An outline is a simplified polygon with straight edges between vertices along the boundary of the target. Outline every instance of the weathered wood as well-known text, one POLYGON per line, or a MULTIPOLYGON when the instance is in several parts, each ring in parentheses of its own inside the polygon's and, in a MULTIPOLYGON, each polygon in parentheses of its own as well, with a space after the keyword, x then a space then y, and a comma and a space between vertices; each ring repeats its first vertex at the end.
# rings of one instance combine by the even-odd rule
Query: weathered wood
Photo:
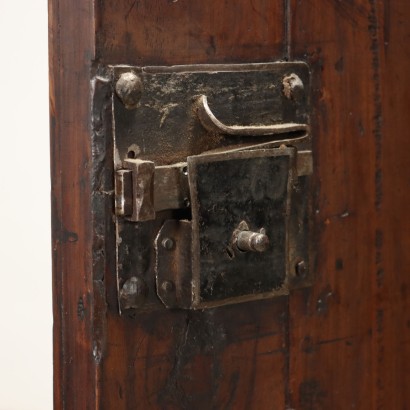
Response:
POLYGON ((410 106, 410 80, 408 75, 410 68, 410 31, 408 23, 410 16, 410 3, 402 0, 390 2, 373 1, 370 22, 370 29, 372 37, 372 73, 375 89, 375 100, 374 135, 376 147, 375 158, 375 176, 376 191, 375 204, 376 209, 375 244, 376 252, 373 269, 367 274, 373 276, 374 305, 373 310, 373 325, 374 333, 373 348, 374 408, 407 408, 410 401, 410 305, 410 254, 407 250, 410 238, 410 215, 407 207, 410 202, 409 183, 410 179, 409 154, 406 149, 408 130, 408 110, 410 106))
POLYGON ((286 354, 286 314, 283 310, 283 300, 253 303, 245 308, 238 306, 231 306, 203 312, 185 312, 179 311, 151 314, 138 320, 137 326, 134 319, 119 320, 115 312, 109 312, 107 353, 104 363, 104 378, 101 392, 103 408, 127 409, 136 408, 198 409, 224 408, 247 409, 253 405, 268 409, 271 402, 281 408, 285 405, 285 383, 287 379, 286 354))
POLYGON ((119 1, 105 0, 97 3, 97 58, 105 64, 162 65, 234 62, 261 62, 284 58, 287 50, 286 31, 286 13, 285 2, 281 0, 266 0, 214 1, 210 2, 179 0, 123 0, 119 1))
POLYGON ((54 408, 81 409, 96 408, 98 400, 96 364, 92 341, 94 305, 91 250, 92 236, 92 221, 90 171, 91 161, 90 125, 91 121, 90 104, 90 72, 94 51, 94 40, 92 30, 94 20, 92 2, 49 0, 50 52, 50 84, 52 215, 53 282, 54 336, 54 408))
POLYGON ((400 0, 359 0, 344 2, 333 0, 244 0, 236 1, 138 0, 104 1, 50 0, 50 94, 52 160, 55 408, 73 409, 193 409, 285 409, 405 408, 410 398, 410 294, 410 254, 406 251, 410 241, 409 188, 410 171, 408 166, 406 114, 410 101, 409 68, 410 3, 400 0), (115 272, 113 211, 113 150, 111 136, 110 89, 104 66, 110 64, 160 65, 273 61, 284 58, 307 61, 313 71, 312 126, 314 148, 315 224, 316 277, 312 287, 275 299, 194 312, 165 310, 133 317, 119 316, 115 272))
POLYGON ((410 7, 401 1, 384 2, 368 1, 342 2, 292 1, 292 26, 291 58, 306 57, 312 66, 315 87, 313 105, 315 112, 313 127, 315 151, 315 171, 317 186, 315 223, 318 229, 316 281, 312 289, 295 292, 290 298, 290 346, 291 406, 299 409, 404 408, 410 397, 408 386, 409 351, 408 342, 409 300, 405 290, 409 283, 407 255, 399 245, 409 241, 409 221, 404 186, 410 175, 405 161, 409 156, 396 150, 404 141, 406 118, 404 108, 408 102, 409 81, 405 74, 409 67, 405 38, 410 32, 399 23, 409 17, 410 7), (383 38, 391 33, 391 40, 383 38))

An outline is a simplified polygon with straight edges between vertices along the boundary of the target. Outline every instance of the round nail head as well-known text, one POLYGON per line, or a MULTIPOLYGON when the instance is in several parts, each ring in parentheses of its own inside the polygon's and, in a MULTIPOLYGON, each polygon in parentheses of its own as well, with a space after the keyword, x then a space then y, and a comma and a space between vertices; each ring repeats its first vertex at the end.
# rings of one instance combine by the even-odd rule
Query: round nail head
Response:
POLYGON ((162 282, 161 287, 164 292, 170 292, 174 289, 174 285, 172 281, 166 280, 162 282))
POLYGON ((164 238, 162 241, 162 245, 164 249, 168 250, 172 250, 174 246, 174 241, 170 238, 164 238))
POLYGON ((139 76, 132 72, 126 72, 121 75, 116 84, 115 89, 118 96, 121 100, 127 109, 132 109, 136 108, 141 98, 142 94, 143 87, 142 82, 139 76))

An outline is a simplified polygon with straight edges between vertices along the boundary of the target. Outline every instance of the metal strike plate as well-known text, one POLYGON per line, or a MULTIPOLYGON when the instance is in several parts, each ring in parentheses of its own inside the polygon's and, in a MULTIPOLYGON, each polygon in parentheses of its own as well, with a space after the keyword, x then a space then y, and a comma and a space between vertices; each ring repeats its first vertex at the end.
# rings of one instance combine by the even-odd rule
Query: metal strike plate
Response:
POLYGON ((216 65, 161 67, 114 66, 109 68, 113 85, 112 104, 115 186, 117 285, 120 312, 141 312, 167 308, 199 309, 287 294, 291 288, 309 285, 311 281, 309 240, 310 206, 310 175, 312 171, 311 136, 309 130, 310 73, 304 62, 281 62, 261 64, 216 65))

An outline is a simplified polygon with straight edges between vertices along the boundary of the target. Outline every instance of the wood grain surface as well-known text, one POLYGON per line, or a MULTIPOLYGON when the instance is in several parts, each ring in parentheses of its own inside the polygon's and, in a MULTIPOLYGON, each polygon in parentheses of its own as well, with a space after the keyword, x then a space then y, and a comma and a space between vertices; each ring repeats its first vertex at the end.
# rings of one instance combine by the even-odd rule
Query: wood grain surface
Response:
POLYGON ((316 224, 319 230, 318 244, 317 281, 311 290, 296 292, 290 298, 290 339, 292 387, 292 406, 299 409, 406 408, 408 400, 409 338, 409 273, 408 256, 402 245, 410 240, 409 215, 406 211, 409 191, 404 188, 409 183, 408 155, 396 148, 404 143, 406 108, 409 102, 409 81, 404 77, 410 63, 406 38, 410 33, 403 23, 410 14, 410 6, 403 2, 356 1, 352 2, 292 1, 292 58, 307 58, 312 66, 316 83, 313 105, 316 111, 314 124, 317 191, 316 224))
POLYGON ((96 363, 93 358, 92 326, 94 298, 93 293, 91 248, 92 244, 90 163, 91 159, 90 130, 90 71, 94 54, 94 38, 92 30, 94 18, 92 2, 72 1, 49 1, 50 128, 51 132, 51 176, 53 277, 54 343, 54 407, 75 409, 96 407, 98 399, 96 376, 96 363))
POLYGON ((287 48, 286 34, 287 24, 285 3, 281 0, 200 1, 180 0, 123 0, 119 1, 103 0, 97 5, 97 57, 101 62, 111 64, 162 65, 232 62, 260 62, 285 57, 287 48))
POLYGON ((410 3, 403 0, 350 0, 243 0, 237 1, 139 0, 103 1, 50 0, 50 81, 52 162, 55 408, 90 409, 406 409, 410 399, 410 271, 410 217, 407 209, 410 202, 410 171, 407 144, 407 114, 410 104, 410 3), (314 266, 315 278, 313 286, 275 299, 196 312, 162 311, 131 317, 118 316, 112 213, 112 152, 110 128, 110 85, 104 82, 104 66, 110 64, 135 64, 139 65, 274 61, 282 59, 308 61, 312 76, 312 129, 314 149, 314 246, 317 256, 314 266))
POLYGON ((314 88, 312 105, 315 112, 313 126, 315 161, 315 175, 317 183, 315 224, 318 230, 316 280, 312 288, 296 292, 290 297, 290 341, 292 405, 298 409, 323 409, 372 408, 371 402, 373 362, 372 341, 374 334, 374 296, 376 244, 375 207, 376 203, 376 115, 377 85, 374 81, 375 68, 372 33, 369 29, 372 7, 367 1, 348 2, 324 2, 319 0, 311 2, 292 2, 292 58, 307 58, 313 70, 314 88))

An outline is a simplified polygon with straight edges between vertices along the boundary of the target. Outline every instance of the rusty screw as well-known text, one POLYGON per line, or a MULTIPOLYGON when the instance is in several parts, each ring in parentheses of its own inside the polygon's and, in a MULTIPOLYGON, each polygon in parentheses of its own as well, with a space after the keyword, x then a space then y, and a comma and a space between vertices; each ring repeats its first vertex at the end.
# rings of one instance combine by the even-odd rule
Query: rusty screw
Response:
POLYGON ((140 99, 141 99, 143 87, 142 82, 139 76, 132 72, 126 72, 121 75, 116 84, 115 89, 118 96, 124 104, 127 109, 132 109, 136 108, 140 99))
POLYGON ((174 284, 173 282, 169 280, 164 280, 161 285, 161 289, 165 292, 168 293, 174 290, 174 284))
POLYGON ((285 97, 291 100, 299 99, 303 94, 304 90, 304 85, 302 81, 299 76, 294 73, 291 74, 284 77, 282 82, 283 86, 283 93, 285 97))
POLYGON ((124 309, 138 308, 143 304, 146 298, 148 291, 148 289, 144 279, 134 276, 126 281, 121 289, 120 294, 120 298, 121 308, 124 309))
POLYGON ((306 264, 304 260, 300 260, 296 265, 295 270, 297 276, 302 278, 306 276, 307 272, 307 269, 306 264))
POLYGON ((164 249, 165 248, 167 250, 172 250, 174 246, 174 242, 173 239, 169 238, 164 238, 161 243, 164 249))

